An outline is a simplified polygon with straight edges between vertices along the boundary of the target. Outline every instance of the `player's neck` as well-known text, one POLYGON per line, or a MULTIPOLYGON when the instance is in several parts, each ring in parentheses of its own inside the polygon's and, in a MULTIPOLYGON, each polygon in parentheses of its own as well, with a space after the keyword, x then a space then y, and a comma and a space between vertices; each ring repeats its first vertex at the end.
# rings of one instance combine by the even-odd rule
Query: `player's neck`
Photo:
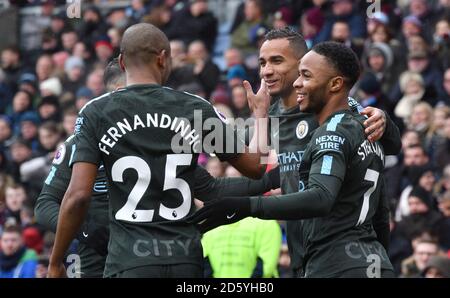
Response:
POLYGON ((127 86, 141 84, 156 84, 160 85, 162 84, 161 79, 153 74, 146 71, 135 69, 132 73, 128 72, 127 71, 126 76, 127 86))
POLYGON ((320 112, 316 114, 316 117, 319 123, 319 125, 322 125, 330 116, 336 112, 349 108, 347 98, 349 96, 339 96, 339 98, 334 99, 330 99, 324 107, 320 112))

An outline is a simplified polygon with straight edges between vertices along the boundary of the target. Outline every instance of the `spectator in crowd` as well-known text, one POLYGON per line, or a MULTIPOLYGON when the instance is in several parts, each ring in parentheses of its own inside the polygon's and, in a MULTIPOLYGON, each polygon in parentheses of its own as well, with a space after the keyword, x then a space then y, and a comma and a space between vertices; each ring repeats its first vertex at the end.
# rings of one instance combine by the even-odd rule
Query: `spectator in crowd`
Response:
POLYGON ((416 185, 409 195, 408 202, 410 214, 402 219, 399 223, 399 230, 407 239, 412 240, 414 236, 418 234, 422 231, 432 231, 437 236, 437 240, 441 246, 446 239, 446 233, 450 233, 445 225, 445 220, 441 214, 433 209, 431 194, 421 187, 416 185))
POLYGON ((385 174, 386 181, 389 181, 389 187, 387 187, 387 196, 389 199, 397 201, 401 193, 407 186, 411 184, 408 177, 409 171, 410 166, 423 166, 429 162, 429 157, 424 149, 421 144, 415 144, 402 149, 403 155, 403 160, 387 170, 385 174))
MULTIPOLYGON (((442 75, 436 67, 431 63, 431 59, 428 52, 422 51, 416 51, 408 53, 408 69, 409 71, 418 73, 422 76, 426 93, 424 99, 433 106, 435 106, 437 102, 437 99, 441 93, 442 79, 442 75)), ((399 84, 396 85, 392 91, 390 97, 392 101, 396 103, 401 96, 402 93, 399 84)))
POLYGON ((18 134, 20 130, 20 123, 21 119, 24 115, 26 113, 32 110, 33 106, 33 100, 32 95, 28 92, 23 90, 19 90, 15 95, 13 99, 12 104, 7 110, 7 113, 10 117, 12 122, 13 130, 14 134, 18 134))
POLYGON ((78 35, 76 31, 72 29, 68 29, 63 32, 61 36, 63 50, 70 54, 72 54, 75 46, 79 39, 78 35))
POLYGON ((78 35, 82 37, 87 46, 92 49, 94 47, 95 43, 100 37, 105 35, 107 31, 107 26, 103 19, 103 17, 100 11, 96 6, 92 5, 83 10, 82 16, 82 20, 78 31, 78 35))
POLYGON ((40 83, 46 80, 51 77, 54 71, 55 66, 53 61, 50 55, 46 54, 44 54, 39 57, 36 63, 35 71, 37 75, 38 81, 40 83))
POLYGON ((23 242, 21 228, 17 226, 9 226, 4 229, 0 239, 1 248, 0 257, 0 278, 34 278, 37 264, 37 255, 35 251, 30 249, 27 249, 23 242))
POLYGON ((366 28, 365 24, 364 19, 357 11, 354 6, 354 2, 349 0, 332 0, 331 6, 331 10, 330 15, 327 16, 324 26, 317 37, 317 42, 325 41, 330 39, 334 23, 338 21, 342 21, 347 22, 350 28, 351 38, 364 38, 366 32, 366 28))
POLYGON ((105 39, 99 39, 95 44, 95 51, 97 59, 105 68, 107 64, 111 59, 113 55, 113 47, 109 40, 105 39))
POLYGON ((94 70, 88 75, 86 83, 86 87, 93 92, 93 97, 97 97, 103 94, 105 89, 104 90, 105 87, 103 83, 103 70, 99 69, 98 70, 94 70))
POLYGON ((358 84, 358 89, 357 96, 360 100, 360 104, 364 107, 370 106, 379 108, 384 110, 388 110, 385 101, 386 101, 383 94, 382 95, 381 86, 375 75, 370 72, 368 72, 363 75, 358 84))
POLYGON ((218 20, 212 13, 208 11, 208 1, 204 0, 190 0, 186 7, 177 12, 175 12, 165 32, 167 36, 170 40, 175 39, 182 40, 187 45, 196 40, 202 40, 209 51, 211 52, 217 35, 218 20))
POLYGON ((428 261, 423 271, 422 275, 426 278, 450 278, 450 260, 448 257, 442 256, 432 256, 428 261))
POLYGON ((409 258, 404 260, 402 264, 402 272, 401 277, 410 278, 418 278, 422 272, 425 268, 430 258, 437 255, 439 250, 438 244, 434 240, 428 239, 419 239, 413 248, 414 251, 412 256, 409 258))
POLYGON ((20 213, 25 201, 26 201, 27 197, 26 191, 23 185, 19 184, 12 184, 6 186, 5 191, 5 207, 2 211, 1 219, 4 221, 0 223, 3 225, 7 223, 11 223, 16 225, 20 225, 21 223, 20 213))
POLYGON ((18 137, 10 146, 10 151, 11 159, 10 161, 9 172, 16 182, 20 182, 20 165, 32 157, 32 149, 30 143, 18 137))
POLYGON ((197 40, 189 44, 187 55, 187 59, 192 63, 193 67, 191 77, 194 77, 200 83, 202 87, 205 92, 206 98, 209 98, 212 92, 215 88, 219 82, 220 70, 213 62, 210 58, 208 51, 205 44, 201 40, 197 40))
POLYGON ((426 102, 423 101, 416 104, 413 108, 409 117, 407 121, 407 127, 418 132, 422 143, 427 151, 428 153, 428 147, 430 140, 432 132, 433 108, 426 102))
POLYGON ((20 77, 18 81, 19 90, 23 90, 28 92, 32 95, 33 99, 33 102, 36 102, 36 97, 37 99, 38 95, 37 76, 32 73, 24 72, 20 77))
POLYGON ((364 48, 364 39, 360 38, 352 38, 351 34, 351 30, 349 25, 347 22, 338 20, 333 24, 331 32, 330 40, 344 44, 350 48, 356 53, 360 59, 364 48))
POLYGON ((395 216, 396 221, 399 221, 406 216, 410 214, 409 201, 409 197, 414 187, 420 187, 428 193, 428 197, 431 205, 435 205, 435 198, 432 198, 433 187, 436 180, 434 174, 434 169, 430 164, 426 164, 422 166, 412 166, 408 168, 408 175, 410 183, 402 192, 399 199, 395 216))
POLYGON ((246 0, 244 10, 245 18, 242 22, 231 34, 231 46, 240 50, 245 57, 255 53, 258 50, 254 41, 255 34, 260 27, 270 27, 266 24, 262 3, 262 1, 258 0, 246 0))
POLYGON ((83 82, 84 76, 85 66, 84 61, 80 58, 76 56, 71 56, 66 60, 64 69, 65 73, 62 80, 62 87, 64 91, 64 95, 62 96, 73 100, 75 97, 76 91, 83 85, 84 81, 83 82))
POLYGON ((148 11, 148 6, 146 5, 144 0, 132 0, 130 6, 127 7, 125 11, 125 15, 130 19, 131 24, 138 23, 141 19, 148 11))
POLYGON ((1 53, 1 69, 5 76, 4 83, 11 92, 15 93, 17 90, 17 82, 23 70, 23 66, 21 62, 19 48, 15 46, 10 46, 3 49, 1 53))
POLYGON ((31 145, 31 148, 34 153, 37 153, 39 145, 38 138, 38 128, 40 124, 39 116, 34 112, 29 111, 31 112, 26 112, 21 119, 20 126, 20 137, 31 145))
POLYGON ((372 72, 376 77, 378 81, 381 85, 381 90, 385 95, 391 90, 395 83, 393 78, 394 78, 395 73, 393 69, 394 61, 394 57, 391 49, 388 45, 384 43, 379 43, 377 42, 370 45, 368 49, 363 55, 363 64, 365 67, 367 72, 372 72))
POLYGON ((425 89, 424 82, 422 78, 418 73, 408 71, 403 73, 400 77, 400 86, 403 96, 397 104, 395 110, 395 115, 403 120, 406 125, 412 112, 413 108, 423 97, 425 93, 425 89))
POLYGON ((246 119, 250 117, 251 113, 250 108, 249 110, 246 94, 245 88, 239 85, 232 88, 231 93, 232 103, 232 107, 233 113, 236 118, 241 118, 246 119))
POLYGON ((301 32, 304 37, 307 44, 308 48, 311 48, 316 42, 316 38, 318 34, 321 30, 325 22, 325 18, 322 12, 319 7, 315 7, 309 9, 305 11, 301 18, 300 24, 301 32))

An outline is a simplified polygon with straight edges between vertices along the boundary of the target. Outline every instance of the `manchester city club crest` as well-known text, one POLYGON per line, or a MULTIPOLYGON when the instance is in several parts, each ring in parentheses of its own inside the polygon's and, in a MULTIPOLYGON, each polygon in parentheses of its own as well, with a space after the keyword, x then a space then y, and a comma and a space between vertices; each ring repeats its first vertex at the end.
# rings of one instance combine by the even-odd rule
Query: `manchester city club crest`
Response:
POLYGON ((303 120, 299 122, 296 128, 296 135, 298 139, 303 139, 308 133, 309 127, 307 122, 303 120))

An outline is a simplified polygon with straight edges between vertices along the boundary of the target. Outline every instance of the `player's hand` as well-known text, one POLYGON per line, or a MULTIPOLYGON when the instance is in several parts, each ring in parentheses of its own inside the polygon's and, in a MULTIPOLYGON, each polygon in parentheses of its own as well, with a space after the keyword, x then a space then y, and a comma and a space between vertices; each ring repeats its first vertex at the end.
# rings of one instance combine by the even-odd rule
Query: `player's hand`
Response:
POLYGON ((198 230, 202 233, 204 233, 219 226, 233 223, 251 215, 250 208, 250 199, 247 197, 225 197, 223 198, 217 199, 207 202, 205 202, 204 207, 186 219, 187 222, 195 224, 198 230))
POLYGON ((66 270, 63 264, 62 263, 54 264, 50 263, 48 269, 47 277, 50 278, 65 278, 67 277, 66 270))
POLYGON ((260 88, 256 94, 253 91, 251 86, 249 82, 245 80, 243 81, 243 85, 245 89, 249 107, 252 112, 254 112, 257 118, 262 118, 267 116, 268 111, 270 104, 271 98, 265 82, 262 78, 260 88))
POLYGON ((385 112, 379 109, 372 107, 367 107, 360 113, 369 117, 364 123, 365 128, 366 126, 365 132, 369 141, 372 142, 378 141, 384 133, 386 128, 386 117, 385 112))

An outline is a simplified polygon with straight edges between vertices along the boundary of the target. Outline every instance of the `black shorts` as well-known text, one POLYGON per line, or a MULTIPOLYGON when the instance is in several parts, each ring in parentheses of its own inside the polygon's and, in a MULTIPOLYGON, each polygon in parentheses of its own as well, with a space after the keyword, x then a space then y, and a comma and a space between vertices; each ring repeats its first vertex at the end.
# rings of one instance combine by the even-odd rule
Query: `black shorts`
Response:
MULTIPOLYGON (((367 268, 356 268, 352 269, 346 270, 340 273, 335 276, 337 278, 368 278, 367 272, 367 268)), ((395 275, 393 271, 388 269, 381 269, 380 276, 380 278, 395 278, 395 275)))
POLYGON ((171 265, 158 265, 142 266, 123 271, 110 277, 117 278, 203 278, 203 268, 201 265, 191 264, 173 264, 171 265))
POLYGON ((81 273, 81 278, 102 278, 105 266, 106 260, 106 256, 101 256, 97 251, 90 247, 82 243, 80 243, 78 247, 78 252, 80 257, 81 273))

